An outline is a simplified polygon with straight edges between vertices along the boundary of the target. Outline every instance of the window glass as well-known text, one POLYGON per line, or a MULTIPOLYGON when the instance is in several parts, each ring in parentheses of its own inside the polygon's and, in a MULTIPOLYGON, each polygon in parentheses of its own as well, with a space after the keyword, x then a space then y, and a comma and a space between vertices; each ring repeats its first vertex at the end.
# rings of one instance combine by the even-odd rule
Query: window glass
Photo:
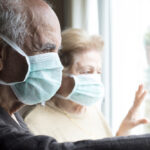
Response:
MULTIPOLYGON (((145 55, 144 36, 147 30, 150 25, 150 0, 112 0, 111 3, 111 25, 110 23, 111 29, 111 40, 112 46, 111 44, 112 56, 112 111, 112 127, 114 131, 116 131, 123 118, 126 114, 131 106, 133 102, 135 93, 139 84, 144 83, 145 85, 145 73, 147 66, 146 58, 145 55)), ((142 107, 142 114, 143 116, 146 109, 147 109, 146 115, 148 114, 150 106, 150 100, 146 100, 146 105, 142 107)), ((137 130, 140 132, 145 132, 146 126, 145 126, 137 130)), ((147 116, 150 118, 150 115, 147 116)), ((149 78, 150 80, 150 73, 149 78)))

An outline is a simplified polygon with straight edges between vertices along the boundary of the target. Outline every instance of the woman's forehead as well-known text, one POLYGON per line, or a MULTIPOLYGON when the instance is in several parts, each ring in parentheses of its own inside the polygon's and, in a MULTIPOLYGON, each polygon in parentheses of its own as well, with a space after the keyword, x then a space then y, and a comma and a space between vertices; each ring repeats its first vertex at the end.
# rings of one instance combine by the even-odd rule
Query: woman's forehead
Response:
POLYGON ((81 67, 79 68, 84 67, 95 67, 93 68, 97 67, 101 67, 101 56, 99 52, 97 51, 85 51, 87 52, 79 53, 78 54, 74 56, 74 60, 73 67, 78 67, 76 68, 81 67))
POLYGON ((97 62, 98 63, 102 62, 101 61, 101 55, 99 51, 93 50, 88 50, 90 51, 85 51, 79 52, 75 54, 74 55, 74 63, 87 64, 92 64, 97 62))

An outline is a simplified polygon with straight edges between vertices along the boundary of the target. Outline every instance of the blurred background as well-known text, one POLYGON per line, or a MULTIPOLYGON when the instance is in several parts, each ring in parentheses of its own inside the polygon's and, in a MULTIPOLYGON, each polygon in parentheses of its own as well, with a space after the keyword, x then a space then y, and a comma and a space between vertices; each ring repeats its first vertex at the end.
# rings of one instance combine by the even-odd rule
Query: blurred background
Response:
MULTIPOLYGON (((133 102, 135 93, 139 84, 143 83, 146 89, 149 91, 150 83, 150 72, 149 65, 150 59, 149 55, 150 47, 150 0, 49 0, 59 19, 61 24, 61 29, 63 30, 70 27, 81 28, 85 30, 91 34, 100 34, 103 38, 105 42, 105 46, 103 56, 103 70, 102 74, 103 78, 103 82, 105 86, 105 98, 102 106, 102 110, 114 134, 119 126, 119 125, 131 106, 133 102)), ((148 94, 142 107, 140 114, 149 118, 150 120, 150 98, 149 94, 148 94)), ((150 125, 143 125, 134 130, 133 133, 137 134, 150 132, 150 125)))

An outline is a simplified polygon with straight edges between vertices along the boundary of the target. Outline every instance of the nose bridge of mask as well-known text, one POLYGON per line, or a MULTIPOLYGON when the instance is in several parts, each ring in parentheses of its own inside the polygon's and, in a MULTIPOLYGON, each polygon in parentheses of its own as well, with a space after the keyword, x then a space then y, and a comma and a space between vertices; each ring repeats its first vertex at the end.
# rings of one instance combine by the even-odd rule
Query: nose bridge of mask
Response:
POLYGON ((30 68, 31 71, 35 71, 43 69, 54 69, 52 68, 56 69, 59 68, 63 69, 63 67, 60 61, 58 54, 54 52, 49 53, 41 54, 33 56, 29 56, 29 60, 31 65, 30 68))
POLYGON ((96 84, 100 82, 101 82, 101 75, 97 74, 82 74, 76 75, 65 73, 63 75, 70 77, 74 79, 75 83, 83 81, 82 82, 82 84, 87 84, 87 81, 89 85, 91 82, 91 84, 95 83, 96 84))
MULTIPOLYGON (((4 35, 3 36, 0 32, 0 38, 5 41, 8 45, 12 47, 14 51, 18 52, 20 54, 25 57, 26 61, 28 65, 28 70, 24 79, 24 82, 26 80, 29 74, 30 70, 30 63, 28 57, 23 50, 19 48, 16 44, 17 43, 15 43, 8 38, 4 35)), ((0 81, 0 84, 9 85, 15 84, 20 82, 9 83, 3 82, 5 81, 0 81)))

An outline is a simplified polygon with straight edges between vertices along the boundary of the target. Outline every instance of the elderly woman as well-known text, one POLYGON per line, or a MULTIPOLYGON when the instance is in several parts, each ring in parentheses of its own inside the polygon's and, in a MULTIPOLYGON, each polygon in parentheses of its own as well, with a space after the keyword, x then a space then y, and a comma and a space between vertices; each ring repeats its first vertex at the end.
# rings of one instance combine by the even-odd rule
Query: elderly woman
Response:
MULTIPOLYGON (((103 41, 100 36, 90 36, 85 32, 79 29, 69 29, 62 32, 62 48, 59 52, 60 59, 64 67, 63 72, 63 79, 61 87, 55 96, 43 106, 42 105, 38 105, 25 117, 25 121, 32 132, 37 135, 42 134, 51 136, 56 138, 59 142, 74 141, 86 139, 98 139, 113 136, 103 117, 97 106, 100 106, 100 102, 103 100, 104 94, 104 88, 100 78, 101 74, 101 55, 103 47, 103 41), (65 94, 69 92, 71 93, 69 95, 65 94)), ((116 135, 127 135, 129 130, 139 124, 148 122, 144 119, 140 120, 131 120, 136 112, 145 95, 141 84, 136 94, 135 103, 122 123, 116 135)))

